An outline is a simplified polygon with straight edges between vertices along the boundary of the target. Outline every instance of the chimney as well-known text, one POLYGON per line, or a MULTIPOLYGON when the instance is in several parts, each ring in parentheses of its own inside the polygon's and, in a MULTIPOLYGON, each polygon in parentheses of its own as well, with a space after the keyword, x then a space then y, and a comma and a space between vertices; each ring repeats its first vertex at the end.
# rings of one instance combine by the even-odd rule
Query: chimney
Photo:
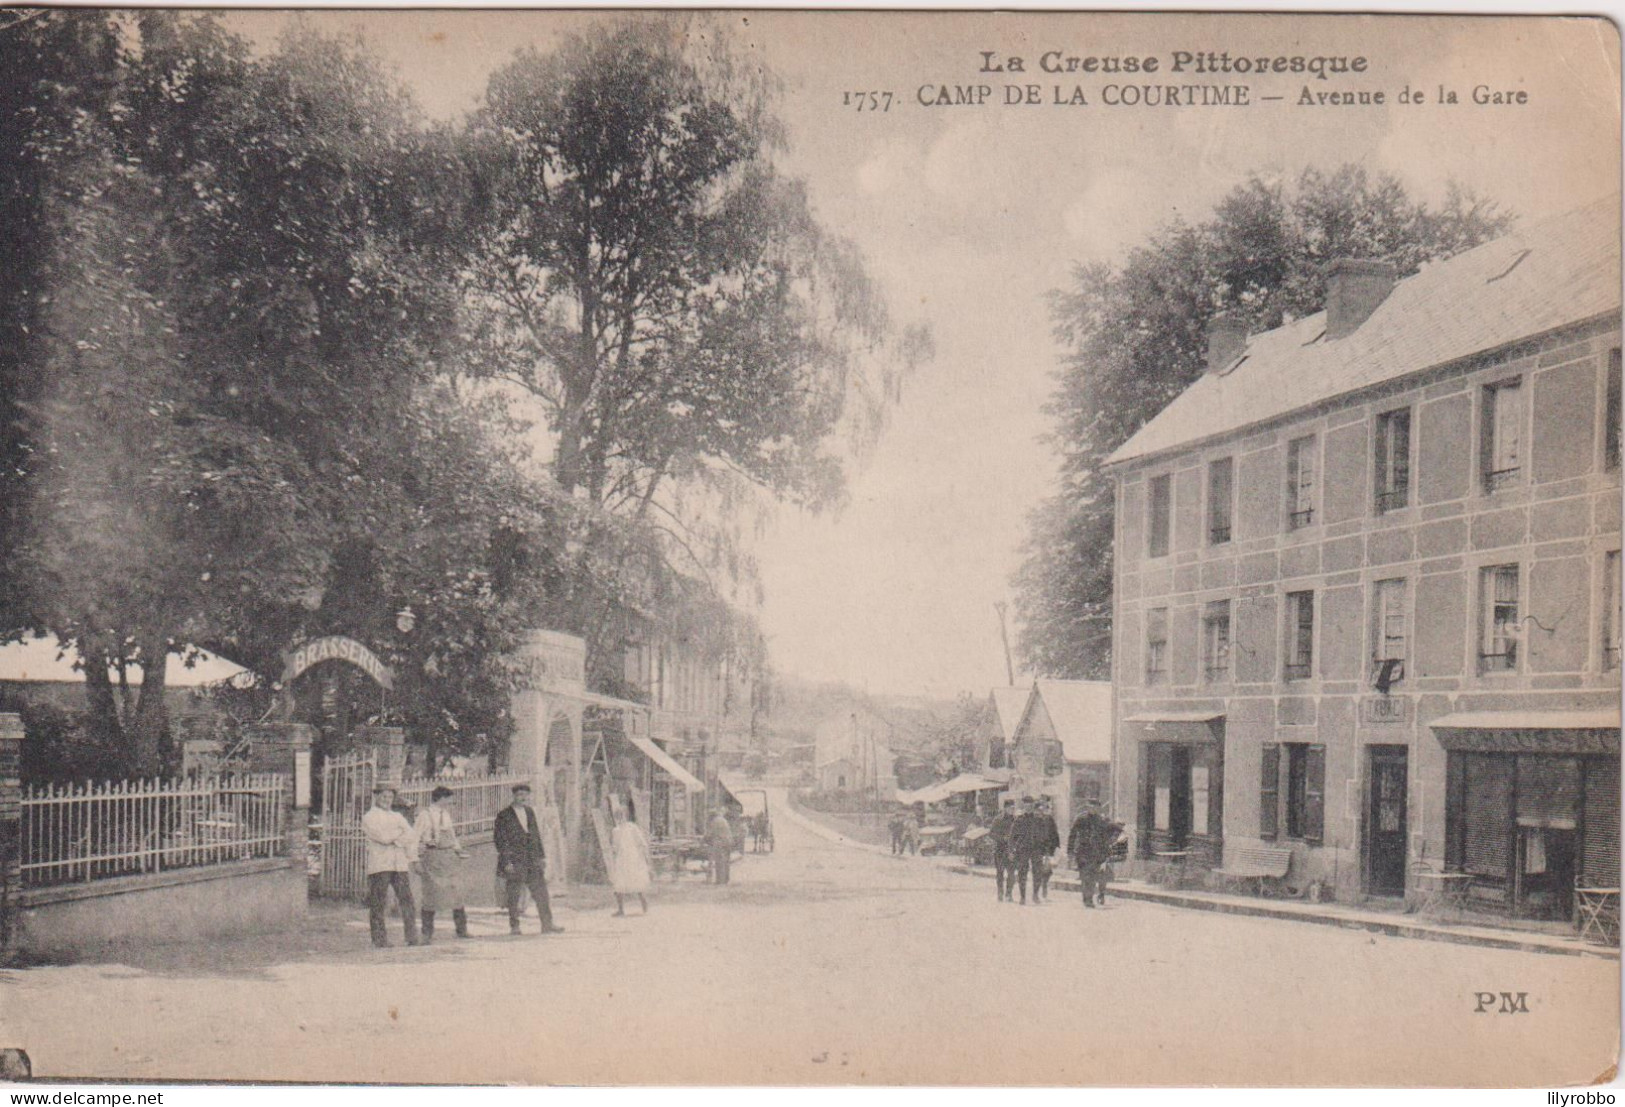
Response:
POLYGON ((1207 344, 1206 373, 1218 374, 1227 368, 1245 349, 1248 336, 1247 324, 1241 316, 1233 313, 1221 312, 1212 317, 1207 326, 1207 344))
POLYGON ((1393 262, 1369 259, 1339 259, 1326 266, 1326 339, 1335 340, 1352 333, 1367 319, 1386 298, 1395 284, 1397 272, 1393 262))

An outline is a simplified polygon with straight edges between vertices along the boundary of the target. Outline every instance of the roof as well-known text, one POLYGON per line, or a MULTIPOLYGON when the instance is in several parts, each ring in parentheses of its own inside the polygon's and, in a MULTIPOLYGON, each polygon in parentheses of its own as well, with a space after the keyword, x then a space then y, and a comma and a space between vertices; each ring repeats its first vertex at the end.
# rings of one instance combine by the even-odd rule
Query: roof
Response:
POLYGON ((1615 195, 1532 225, 1433 265, 1400 282, 1357 330, 1337 340, 1325 340, 1325 311, 1249 338, 1244 353, 1227 372, 1204 374, 1106 459, 1109 465, 1139 459, 1281 417, 1335 398, 1620 309, 1620 197, 1615 195))
MULTIPOLYGON (((78 652, 74 647, 59 648, 54 638, 45 637, 0 645, 0 681, 47 683, 83 683, 85 677, 81 668, 76 668, 80 660, 78 652)), ((189 668, 181 656, 172 654, 167 659, 165 677, 166 687, 187 688, 218 684, 247 672, 241 665, 204 653, 189 668)), ((131 666, 129 680, 136 684, 142 677, 140 666, 131 666)))
POLYGON ((1489 711, 1454 713, 1432 721, 1429 725, 1434 728, 1463 729, 1503 729, 1526 730, 1567 729, 1600 729, 1619 730, 1621 726, 1621 710, 1615 709, 1598 711, 1489 711))
POLYGON ((1031 689, 1014 687, 993 687, 990 694, 993 707, 993 717, 1000 737, 1007 741, 1012 739, 1024 713, 1029 698, 1031 694, 1031 689))
MULTIPOLYGON (((1033 703, 1042 702, 1063 748, 1066 761, 1107 762, 1111 760, 1112 730, 1112 687, 1110 682, 1040 679, 1035 684, 1033 703)), ((1026 710, 1033 711, 1031 703, 1026 710)))

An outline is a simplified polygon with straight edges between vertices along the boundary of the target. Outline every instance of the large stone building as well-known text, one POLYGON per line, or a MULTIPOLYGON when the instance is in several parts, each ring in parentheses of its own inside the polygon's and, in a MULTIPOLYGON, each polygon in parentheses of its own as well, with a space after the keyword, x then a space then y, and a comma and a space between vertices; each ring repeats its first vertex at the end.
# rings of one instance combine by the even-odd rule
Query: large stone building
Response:
POLYGON ((1620 638, 1620 247, 1617 197, 1510 234, 1396 282, 1388 264, 1359 260, 1329 267, 1327 310, 1251 338, 1221 316, 1209 333, 1208 371, 1108 459, 1116 480, 1115 807, 1142 858, 1161 850, 1217 866, 1228 843, 1291 847, 1290 883, 1353 899, 1414 893, 1430 872, 1467 873, 1477 905, 1524 915, 1560 917, 1570 912, 1574 885, 1618 886, 1620 638))

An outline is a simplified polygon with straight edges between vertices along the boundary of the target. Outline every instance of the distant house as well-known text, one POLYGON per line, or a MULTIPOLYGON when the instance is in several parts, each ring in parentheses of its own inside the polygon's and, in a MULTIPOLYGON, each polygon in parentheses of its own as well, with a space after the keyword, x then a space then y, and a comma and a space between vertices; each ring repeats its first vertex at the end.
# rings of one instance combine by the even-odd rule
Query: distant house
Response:
POLYGON ((821 788, 868 792, 887 798, 895 792, 896 782, 893 774, 894 752, 902 739, 912 739, 912 733, 907 726, 874 709, 859 705, 828 715, 815 726, 815 769, 821 788), (828 783, 844 778, 845 784, 828 783))
POLYGON ((1052 801, 1054 817, 1063 835, 1086 801, 1110 805, 1112 730, 1112 685, 1107 681, 1036 680, 1015 728, 1010 745, 1010 796, 1048 796, 1052 801))
POLYGON ((1010 687, 994 687, 990 691, 984 712, 979 744, 981 752, 979 769, 996 770, 1010 768, 1009 748, 1014 740, 1016 729, 1026 709, 1032 690, 1028 688, 1010 687))

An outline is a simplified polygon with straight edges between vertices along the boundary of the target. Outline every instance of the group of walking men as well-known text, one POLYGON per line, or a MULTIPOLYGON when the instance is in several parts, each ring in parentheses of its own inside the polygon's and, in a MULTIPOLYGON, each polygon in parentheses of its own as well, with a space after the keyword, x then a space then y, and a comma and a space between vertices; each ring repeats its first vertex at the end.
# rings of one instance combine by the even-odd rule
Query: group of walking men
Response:
MULTIPOLYGON (((454 821, 446 802, 452 795, 450 788, 434 788, 430 805, 418 814, 414 825, 395 807, 396 793, 392 786, 382 783, 374 789, 373 804, 360 823, 366 842, 369 920, 372 942, 377 947, 388 947, 385 917, 388 893, 393 888, 402 919, 406 945, 429 944, 433 940, 436 912, 450 908, 458 938, 469 938, 460 863, 467 856, 456 836, 454 821), (421 914, 414 900, 409 875, 412 864, 419 865, 423 895, 421 914)), ((520 934, 521 902, 526 889, 537 906, 543 934, 562 931, 553 921, 545 878, 545 856, 539 819, 532 805, 529 785, 515 785, 511 804, 497 813, 493 830, 498 877, 504 882, 511 934, 520 934)))
MULTIPOLYGON (((1027 888, 1031 879, 1033 904, 1046 901, 1052 870, 1051 857, 1062 845, 1048 798, 1023 797, 1018 814, 1014 797, 1007 797, 990 828, 998 896, 1001 902, 1013 902, 1018 893, 1022 904, 1028 903, 1027 888)), ((1066 849, 1078 869, 1084 904, 1091 908, 1104 902, 1111 855, 1122 832, 1122 825, 1110 822, 1098 811, 1098 805, 1089 804, 1071 826, 1066 849)))

